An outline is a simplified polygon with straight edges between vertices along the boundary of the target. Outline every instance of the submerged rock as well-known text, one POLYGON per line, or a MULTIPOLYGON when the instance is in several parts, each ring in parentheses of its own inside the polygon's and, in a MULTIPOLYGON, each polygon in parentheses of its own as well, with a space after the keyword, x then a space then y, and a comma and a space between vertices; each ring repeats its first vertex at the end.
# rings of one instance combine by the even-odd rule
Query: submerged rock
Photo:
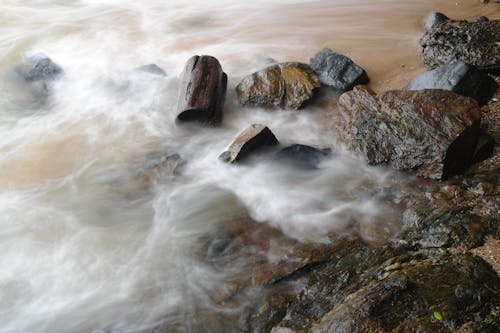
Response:
POLYGON ((439 12, 432 12, 427 16, 426 21, 424 26, 425 30, 429 30, 430 29, 436 24, 440 24, 445 22, 449 20, 449 18, 445 15, 439 12))
POLYGON ((63 75, 63 71, 61 67, 52 61, 49 57, 44 54, 37 54, 26 59, 7 72, 4 78, 6 83, 3 87, 5 95, 16 107, 18 106, 25 110, 42 108, 46 106, 51 95, 53 82, 63 75))
POLYGON ((336 129, 338 137, 347 144, 349 148, 362 154, 370 164, 388 163, 398 170, 406 170, 417 169, 419 175, 430 178, 445 179, 462 172, 471 164, 479 133, 479 124, 481 113, 478 105, 474 100, 443 90, 389 91, 376 95, 365 86, 358 86, 352 91, 345 93, 339 98, 338 108, 332 111, 333 125, 336 129))
POLYGON ((15 70, 22 78, 28 82, 40 81, 44 81, 46 82, 51 81, 59 77, 63 72, 62 68, 51 60, 49 57, 44 54, 37 54, 31 57, 30 57, 24 62, 16 67, 15 70))
POLYGON ((321 86, 319 80, 313 70, 306 64, 295 62, 287 62, 273 65, 246 77, 237 85, 236 90, 240 104, 244 106, 277 107, 285 109, 298 109, 313 96, 313 91, 321 86))
POLYGON ((219 159, 228 163, 236 163, 246 158, 260 148, 267 146, 277 145, 278 141, 277 139, 268 127, 260 124, 253 124, 240 133, 227 150, 219 156, 219 159))
POLYGON ((500 39, 500 20, 494 20, 475 22, 458 21, 448 20, 449 21, 434 25, 426 31, 420 41, 423 48, 424 63, 431 68, 435 68, 449 63, 455 60, 460 60, 464 62, 478 67, 480 70, 491 73, 499 73, 500 69, 500 46, 498 42, 500 39))
POLYGON ((331 149, 328 148, 320 149, 305 145, 299 144, 295 144, 281 149, 276 155, 277 159, 279 160, 301 168, 310 169, 314 169, 318 167, 319 163, 331 154, 331 149))
POLYGON ((474 98, 482 105, 486 104, 494 94, 497 88, 496 82, 488 75, 480 71, 474 66, 469 65, 461 61, 453 61, 452 63, 439 67, 431 71, 426 72, 412 79, 406 88, 410 90, 435 89, 441 89, 455 92, 461 95, 474 98))
POLYGON ((320 80, 323 84, 342 91, 346 91, 352 89, 355 85, 368 83, 369 80, 367 75, 363 68, 354 63, 351 59, 343 55, 334 52, 330 49, 326 48, 316 54, 310 61, 311 68, 317 73, 320 80))
POLYGON ((155 64, 148 64, 146 65, 140 66, 134 69, 136 71, 143 72, 156 75, 167 77, 167 74, 162 68, 155 64))

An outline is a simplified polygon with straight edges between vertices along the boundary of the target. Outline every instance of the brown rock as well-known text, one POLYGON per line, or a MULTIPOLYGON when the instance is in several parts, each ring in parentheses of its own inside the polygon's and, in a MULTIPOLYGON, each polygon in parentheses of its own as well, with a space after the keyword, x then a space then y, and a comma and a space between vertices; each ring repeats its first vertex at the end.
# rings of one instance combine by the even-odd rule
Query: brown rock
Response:
POLYGON ((245 106, 272 107, 277 107, 285 109, 298 109, 308 100, 313 96, 313 91, 321 86, 319 79, 312 69, 306 64, 295 62, 288 62, 274 65, 246 77, 240 82, 236 88, 238 98, 241 104, 245 106))
POLYGON ((338 107, 332 111, 332 121, 339 137, 349 148, 362 154, 370 164, 388 163, 398 170, 417 169, 419 175, 429 178, 444 179, 462 172, 471 164, 479 133, 479 123, 481 115, 477 102, 470 98, 464 97, 451 92, 441 90, 391 91, 376 95, 365 86, 356 86, 354 90, 343 94, 339 99, 338 107))
POLYGON ((178 104, 178 111, 177 122, 188 122, 193 121, 212 124, 219 124, 222 120, 222 111, 224 103, 227 84, 227 76, 223 71, 217 59, 211 56, 194 56, 188 60, 183 73, 178 104))
POLYGON ((251 154, 256 150, 265 146, 270 146, 278 144, 278 141, 274 135, 269 129, 268 127, 260 124, 253 124, 238 135, 238 136, 229 147, 227 150, 218 157, 225 162, 232 163, 238 162, 251 154))

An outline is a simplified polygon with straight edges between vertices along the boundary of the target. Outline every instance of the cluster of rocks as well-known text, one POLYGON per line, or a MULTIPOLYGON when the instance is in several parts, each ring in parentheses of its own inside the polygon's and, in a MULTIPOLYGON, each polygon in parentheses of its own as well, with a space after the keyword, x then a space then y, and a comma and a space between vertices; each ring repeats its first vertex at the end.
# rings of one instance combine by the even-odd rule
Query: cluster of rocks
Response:
MULTIPOLYGON (((248 107, 298 109, 304 106, 321 84, 343 91, 335 108, 327 111, 330 126, 349 149, 360 154, 370 164, 387 163, 399 170, 415 170, 417 174, 430 180, 418 178, 389 182, 386 188, 374 188, 372 195, 391 202, 404 211, 401 230, 384 244, 369 244, 354 234, 339 232, 332 236, 329 244, 307 244, 291 239, 267 225, 256 223, 247 216, 219 224, 215 232, 200 239, 199 260, 224 273, 236 266, 240 268, 225 287, 211 295, 217 306, 244 309, 236 312, 201 311, 203 324, 193 328, 207 331, 266 332, 496 332, 500 329, 499 312, 500 279, 490 266, 469 251, 483 243, 486 235, 500 236, 498 164, 487 166, 484 172, 467 173, 471 165, 489 157, 497 147, 498 121, 494 114, 497 109, 498 84, 488 75, 494 73, 498 55, 488 51, 492 46, 479 45, 490 38, 484 31, 493 31, 498 22, 482 18, 476 22, 452 21, 442 14, 433 13, 428 18, 422 43, 425 61, 431 70, 411 80, 406 89, 375 93, 362 84, 367 82, 366 73, 350 60, 327 49, 320 51, 311 61, 310 65, 299 63, 274 64, 243 79, 236 89, 241 104, 248 107), (268 257, 270 250, 275 254, 271 262, 268 257), (482 118, 488 107, 490 117, 482 118)), ((240 163, 254 153, 278 146, 278 139, 266 125, 254 124, 243 131, 219 158, 227 163, 240 163)), ((277 155, 297 161, 320 159, 332 152, 295 144, 282 150, 277 155)), ((154 332, 167 332, 171 327, 160 327, 154 332)))

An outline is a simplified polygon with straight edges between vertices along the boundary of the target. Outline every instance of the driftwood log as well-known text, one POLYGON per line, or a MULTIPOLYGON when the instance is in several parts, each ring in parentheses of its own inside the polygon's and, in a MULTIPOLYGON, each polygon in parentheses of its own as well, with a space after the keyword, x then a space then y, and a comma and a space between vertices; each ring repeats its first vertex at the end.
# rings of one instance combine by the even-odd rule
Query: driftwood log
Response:
POLYGON ((215 125, 221 123, 222 119, 222 111, 225 98, 227 83, 227 75, 223 71, 219 62, 215 57, 202 55, 204 56, 194 56, 187 61, 182 77, 178 105, 177 122, 192 122, 192 121, 215 125))

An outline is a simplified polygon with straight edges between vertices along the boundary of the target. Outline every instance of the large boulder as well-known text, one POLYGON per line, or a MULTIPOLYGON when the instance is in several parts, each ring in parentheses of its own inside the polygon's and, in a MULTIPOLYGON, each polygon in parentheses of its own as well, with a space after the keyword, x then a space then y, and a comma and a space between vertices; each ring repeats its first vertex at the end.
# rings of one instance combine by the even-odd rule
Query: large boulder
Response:
POLYGON ((435 89, 440 89, 452 91, 461 95, 471 97, 477 100, 481 106, 486 104, 494 94, 497 88, 496 82, 488 75, 480 71, 474 66, 469 65, 461 61, 453 61, 452 63, 439 67, 431 71, 426 72, 412 79, 407 87, 410 90, 435 89))
POLYGON ((333 124, 339 137, 351 149, 361 153, 370 164, 390 163, 394 168, 401 170, 417 169, 419 175, 429 178, 444 179, 462 172, 471 164, 479 135, 481 111, 476 101, 445 90, 389 91, 377 95, 364 86, 356 86, 354 90, 343 94, 339 99, 338 107, 332 111, 333 124))
POLYGON ((274 135, 268 127, 260 124, 253 124, 238 135, 237 137, 229 147, 227 151, 223 152, 219 157, 220 160, 229 163, 236 163, 246 158, 254 152, 259 149, 266 146, 272 146, 278 144, 278 141, 274 135))
POLYGON ((466 63, 477 66, 480 70, 495 74, 500 72, 500 47, 497 43, 500 39, 500 20, 493 20, 474 22, 448 20, 439 24, 435 24, 429 29, 424 34, 420 41, 423 48, 424 63, 431 68, 435 68, 449 63, 454 60, 461 60, 466 63))
POLYGON ((239 101, 243 106, 272 107, 277 107, 285 109, 298 109, 313 96, 313 91, 321 85, 319 79, 311 68, 306 64, 295 62, 287 62, 273 65, 246 77, 237 85, 236 90, 239 101))
POLYGON ((355 63, 349 58, 343 55, 333 52, 331 49, 325 48, 317 53, 314 57, 310 59, 310 66, 318 75, 321 82, 326 85, 342 91, 346 91, 352 89, 355 85, 368 83, 369 80, 365 70, 355 63))

